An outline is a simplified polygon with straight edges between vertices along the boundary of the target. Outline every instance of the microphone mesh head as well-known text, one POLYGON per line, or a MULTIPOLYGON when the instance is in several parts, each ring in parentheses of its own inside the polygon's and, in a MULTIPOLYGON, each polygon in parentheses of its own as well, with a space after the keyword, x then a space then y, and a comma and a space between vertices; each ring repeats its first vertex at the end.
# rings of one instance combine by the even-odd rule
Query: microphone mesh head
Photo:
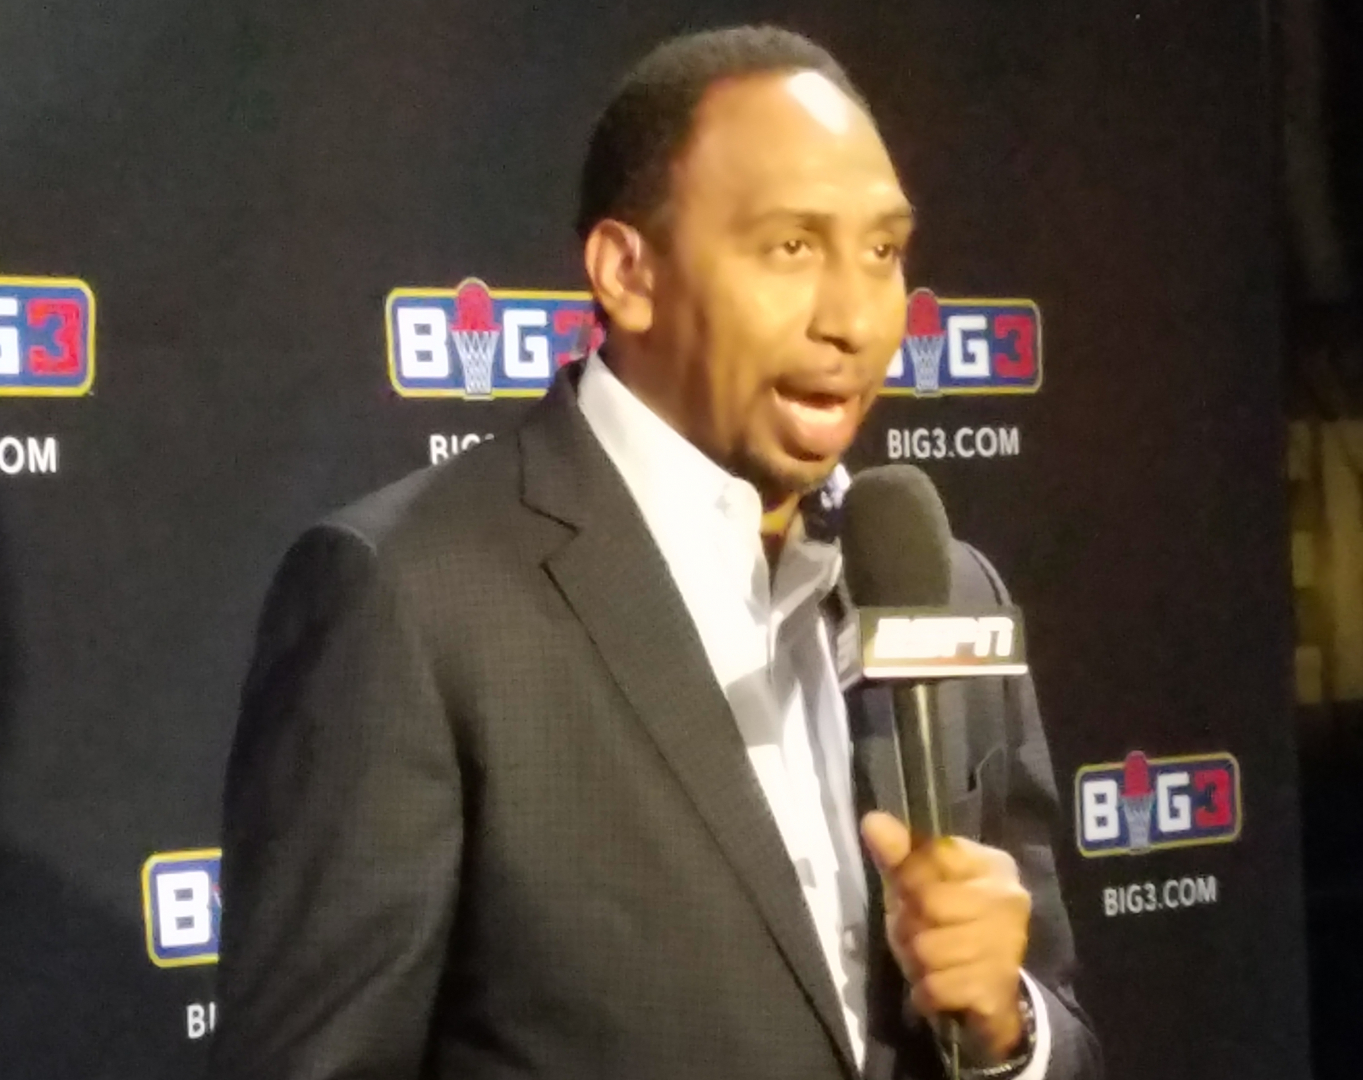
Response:
POLYGON ((928 476, 913 466, 898 464, 873 467, 855 475, 843 507, 842 540, 846 579, 854 604, 864 607, 943 607, 949 605, 951 580, 950 527, 942 501, 928 476))

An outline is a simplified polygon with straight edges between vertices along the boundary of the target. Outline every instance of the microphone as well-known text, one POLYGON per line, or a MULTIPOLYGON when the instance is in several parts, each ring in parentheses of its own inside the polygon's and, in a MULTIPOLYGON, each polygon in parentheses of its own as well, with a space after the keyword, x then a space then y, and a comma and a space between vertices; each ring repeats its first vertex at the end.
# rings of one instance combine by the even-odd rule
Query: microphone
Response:
MULTIPOLYGON (((865 678, 864 610, 877 608, 944 609, 950 600, 950 527, 942 501, 927 475, 911 465, 873 467, 856 475, 844 500, 842 530, 846 582, 863 628, 862 673, 865 678)), ((952 830, 942 796, 946 783, 938 739, 934 686, 922 680, 897 680, 892 687, 897 752, 902 772, 903 820, 916 831, 929 836, 947 835, 952 830)))
POLYGON ((942 761, 936 685, 943 678, 1016 675, 1027 673, 1020 613, 1011 607, 969 611, 951 606, 951 533, 946 511, 933 484, 922 471, 910 465, 884 465, 857 473, 842 505, 842 538, 846 583, 857 612, 861 675, 865 680, 890 682, 903 783, 904 820, 918 834, 933 837, 950 835, 952 828, 946 796, 948 781, 942 761))
MULTIPOLYGON (((943 609, 949 605, 951 577, 950 556, 951 531, 944 506, 928 476, 913 466, 887 464, 857 473, 844 499, 842 529, 846 582, 863 627, 863 677, 865 673, 865 608, 943 609)), ((946 782, 941 755, 934 685, 920 680, 897 680, 892 687, 896 741, 902 773, 903 819, 916 831, 929 836, 949 835, 951 826, 943 799, 946 782)))
MULTIPOLYGON (((846 583, 857 612, 861 676, 870 681, 889 681, 894 710, 894 740, 901 767, 903 820, 917 836, 939 837, 953 834, 937 703, 937 683, 944 678, 1026 674, 1020 614, 1014 609, 964 610, 951 606, 951 532, 945 508, 932 482, 920 469, 903 464, 873 467, 854 476, 842 507, 841 529, 846 583)), ((959 1017, 945 1017, 944 1039, 950 1051, 949 1068, 953 1077, 959 1074, 959 1017)))

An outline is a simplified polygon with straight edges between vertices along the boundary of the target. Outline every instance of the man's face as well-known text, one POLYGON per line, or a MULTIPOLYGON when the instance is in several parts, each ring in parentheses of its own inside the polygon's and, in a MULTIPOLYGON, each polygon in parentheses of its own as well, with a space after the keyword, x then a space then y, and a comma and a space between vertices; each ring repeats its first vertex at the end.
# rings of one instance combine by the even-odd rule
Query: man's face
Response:
POLYGON ((829 81, 812 72, 737 80, 711 89, 699 108, 692 137, 674 169, 665 241, 656 254, 651 326, 641 339, 648 402, 713 460, 754 483, 771 506, 820 484, 847 450, 877 394, 904 333, 906 302, 902 263, 911 225, 910 209, 885 148, 870 119, 829 81))

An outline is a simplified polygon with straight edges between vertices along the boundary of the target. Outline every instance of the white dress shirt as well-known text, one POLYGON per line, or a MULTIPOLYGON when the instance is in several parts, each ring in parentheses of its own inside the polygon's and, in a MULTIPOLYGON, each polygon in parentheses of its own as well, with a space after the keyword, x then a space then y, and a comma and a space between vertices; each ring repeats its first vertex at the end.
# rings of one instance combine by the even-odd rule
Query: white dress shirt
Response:
MULTIPOLYGON (((711 668, 728 701, 755 774, 796 872, 835 987, 859 1067, 864 1063, 866 1040, 866 897, 862 854, 851 785, 850 734, 827 625, 819 607, 842 573, 838 547, 797 538, 786 541, 772 575, 761 542, 762 501, 753 486, 722 469, 642 403, 595 354, 588 359, 579 386, 578 403, 590 427, 623 478, 665 560, 700 637, 711 668)), ((1027 980, 1038 1022, 1037 1053, 1018 1080, 1042 1080, 1049 1055, 1049 1029, 1043 1043, 1044 1002, 1027 980)))

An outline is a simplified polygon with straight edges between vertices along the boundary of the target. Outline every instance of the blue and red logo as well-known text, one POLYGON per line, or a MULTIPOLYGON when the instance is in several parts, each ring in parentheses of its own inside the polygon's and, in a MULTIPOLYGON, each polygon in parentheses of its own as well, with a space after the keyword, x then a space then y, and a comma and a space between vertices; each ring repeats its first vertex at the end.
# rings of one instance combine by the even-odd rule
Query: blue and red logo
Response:
POLYGON ((1038 306, 1030 300, 938 298, 930 289, 918 288, 909 297, 906 339, 890 368, 883 393, 924 397, 966 394, 1028 394, 1038 392, 1042 379, 1042 324, 1038 306))
POLYGON ((454 289, 397 289, 387 300, 387 332, 390 379, 398 394, 408 397, 461 397, 467 399, 540 396, 546 391, 557 369, 577 357, 585 355, 600 343, 601 333, 595 322, 590 296, 581 292, 491 289, 481 281, 470 277, 454 289))
POLYGON ((90 392, 95 372, 95 301, 91 289, 83 282, 75 279, 14 277, 0 277, 0 396, 80 396, 90 392))
POLYGON ((1084 766, 1075 777, 1075 812, 1079 852, 1088 857, 1142 853, 1162 849, 1230 842, 1239 838, 1242 824, 1240 765, 1229 753, 1149 759, 1142 751, 1133 751, 1121 762, 1084 766))
MULTIPOLYGON (((403 397, 460 397, 468 400, 539 396, 546 391, 558 367, 597 348, 603 336, 586 292, 493 289, 471 277, 453 289, 407 288, 393 290, 386 303, 388 362, 392 386, 403 397)), ((1030 300, 943 300, 925 288, 911 294, 905 342, 891 364, 883 392, 892 395, 938 395, 1036 393, 1042 381, 1041 320, 1037 306, 1030 300)))
POLYGON ((162 853, 151 856, 142 867, 142 887, 146 940, 149 957, 158 967, 175 967, 215 963, 218 958, 222 902, 219 881, 221 851, 216 848, 162 853))

